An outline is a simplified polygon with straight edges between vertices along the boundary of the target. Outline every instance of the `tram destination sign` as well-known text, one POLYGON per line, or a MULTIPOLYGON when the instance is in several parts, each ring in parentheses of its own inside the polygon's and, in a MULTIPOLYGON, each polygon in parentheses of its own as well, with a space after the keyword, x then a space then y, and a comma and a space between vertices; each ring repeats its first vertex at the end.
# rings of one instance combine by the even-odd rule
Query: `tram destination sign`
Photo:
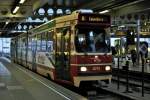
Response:
POLYGON ((104 24, 110 24, 110 16, 106 15, 96 14, 79 14, 79 19, 78 19, 80 24, 80 22, 91 23, 96 23, 99 24, 97 23, 104 24))

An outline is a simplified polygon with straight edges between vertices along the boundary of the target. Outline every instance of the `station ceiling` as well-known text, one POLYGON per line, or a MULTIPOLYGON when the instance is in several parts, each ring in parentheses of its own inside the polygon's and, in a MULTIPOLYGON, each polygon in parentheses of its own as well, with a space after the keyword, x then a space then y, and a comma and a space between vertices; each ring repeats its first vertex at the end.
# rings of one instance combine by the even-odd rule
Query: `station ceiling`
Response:
POLYGON ((21 1, 19 0, 0 0, 0 36, 7 37, 11 36, 15 36, 19 34, 19 32, 11 32, 14 31, 19 30, 23 30, 23 26, 21 29, 18 29, 18 25, 24 26, 25 25, 27 26, 26 30, 28 30, 30 25, 31 26, 34 27, 43 23, 44 22, 28 22, 25 20, 29 17, 31 17, 33 20, 37 18, 42 19, 46 16, 49 21, 52 18, 66 14, 65 12, 68 10, 71 12, 77 9, 91 9, 95 11, 96 12, 102 11, 107 9, 111 10, 111 13, 110 14, 114 16, 123 15, 130 13, 137 13, 145 11, 149 11, 150 0, 24 0, 26 1, 22 4, 18 3, 21 1), (18 13, 13 14, 13 11, 17 5, 18 6, 21 8, 16 12, 18 13), (38 12, 41 8, 45 10, 46 13, 41 15, 38 12), (47 12, 50 9, 54 10, 52 15, 47 14, 47 12), (57 14, 57 10, 60 9, 61 9, 63 13, 61 14, 57 14))

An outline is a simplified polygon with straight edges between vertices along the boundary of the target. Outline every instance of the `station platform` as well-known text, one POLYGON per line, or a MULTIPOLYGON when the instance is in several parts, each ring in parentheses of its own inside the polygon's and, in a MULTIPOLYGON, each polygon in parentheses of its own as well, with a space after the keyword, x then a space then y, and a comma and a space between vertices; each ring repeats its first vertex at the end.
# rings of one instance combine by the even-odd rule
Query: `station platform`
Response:
POLYGON ((36 74, 29 70, 25 69, 25 68, 18 65, 10 62, 10 60, 3 57, 1 57, 0 60, 0 99, 3 100, 87 100, 87 98, 81 96, 55 83, 48 80, 41 76, 36 74))
MULTIPOLYGON (((132 61, 129 61, 129 69, 130 71, 134 71, 141 72, 142 70, 142 64, 140 61, 139 65, 135 64, 133 67, 132 61)), ((150 73, 150 63, 145 63, 144 66, 144 72, 146 73, 150 73)), ((125 66, 125 59, 120 59, 119 62, 119 68, 122 69, 123 69, 123 66, 125 66)), ((113 68, 118 68, 118 58, 114 58, 114 61, 113 68)))
MULTIPOLYGON (((126 85, 121 84, 121 82, 120 83, 120 84, 119 88, 120 86, 119 90, 116 82, 118 81, 114 82, 116 83, 111 83, 107 88, 103 88, 105 89, 112 92, 112 93, 119 94, 123 96, 131 98, 131 100, 149 100, 150 96, 150 91, 144 90, 144 96, 142 96, 142 88, 140 87, 133 87, 129 85, 129 92, 125 90, 128 90, 126 89, 126 85)), ((136 77, 140 75, 141 75, 142 71, 142 63, 140 62, 139 66, 135 64, 134 67, 131 61, 129 61, 129 72, 137 72, 137 76, 136 77)), ((149 63, 145 63, 144 68, 144 72, 145 74, 143 75, 150 75, 150 65, 149 63)), ((120 59, 119 62, 119 66, 120 72, 121 74, 121 69, 122 71, 124 65, 125 65, 124 61, 120 59)), ((138 82, 138 81, 133 80, 129 79, 129 83, 140 85, 142 84, 142 80, 138 82)), ((118 58, 115 58, 115 62, 112 67, 115 68, 112 70, 118 70, 118 58)), ((144 87, 148 87, 148 88, 150 87, 150 83, 148 83, 144 81, 144 87)), ((120 81, 124 81, 125 83, 126 81, 126 79, 120 78, 120 81)), ((116 79, 114 80, 117 80, 117 77, 112 77, 116 79)), ((117 73, 114 74, 116 74, 118 73, 115 71, 113 71, 117 73)))
MULTIPOLYGON (((29 70, 24 68, 19 65, 12 63, 11 62, 9 59, 2 57, 0 57, 0 98, 3 100, 86 100, 89 98, 86 98, 63 87, 50 81, 35 73, 29 70)), ((133 93, 126 93, 126 87, 121 84, 120 85, 120 89, 117 89, 117 85, 116 83, 112 83, 107 87, 103 87, 103 89, 111 93, 112 94, 119 95, 126 98, 131 98, 128 100, 149 100, 150 96, 150 92, 145 92, 143 98, 140 90, 139 92, 132 90, 132 88, 128 89, 133 91, 131 92, 133 93)), ((110 100, 112 99, 110 98, 109 98, 110 100)))

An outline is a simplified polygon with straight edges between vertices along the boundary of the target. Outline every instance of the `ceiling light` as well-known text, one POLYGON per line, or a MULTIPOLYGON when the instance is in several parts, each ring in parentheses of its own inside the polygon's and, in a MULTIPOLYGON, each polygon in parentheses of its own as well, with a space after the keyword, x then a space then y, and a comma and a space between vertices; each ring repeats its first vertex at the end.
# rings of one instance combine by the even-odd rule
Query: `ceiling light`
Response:
POLYGON ((80 9, 75 12, 87 13, 93 13, 93 10, 89 9, 80 9))
POLYGON ((109 10, 105 10, 98 13, 103 14, 109 12, 109 10))
POLYGON ((18 3, 22 4, 26 1, 24 0, 20 0, 20 2, 18 3))
POLYGON ((13 15, 14 14, 18 11, 20 7, 18 6, 17 5, 13 11, 13 15))

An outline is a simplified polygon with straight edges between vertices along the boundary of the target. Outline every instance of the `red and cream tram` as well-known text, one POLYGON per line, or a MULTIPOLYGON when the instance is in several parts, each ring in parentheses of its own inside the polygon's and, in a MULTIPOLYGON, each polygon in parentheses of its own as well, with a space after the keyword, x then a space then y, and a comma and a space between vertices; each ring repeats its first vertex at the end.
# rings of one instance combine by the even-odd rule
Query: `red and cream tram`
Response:
POLYGON ((98 81, 100 80, 110 82, 112 77, 111 73, 112 69, 112 56, 110 48, 110 39, 109 34, 110 20, 110 16, 90 13, 79 13, 75 12, 70 15, 59 17, 52 20, 28 31, 29 32, 18 36, 12 39, 12 60, 40 74, 50 78, 53 80, 72 84, 77 87, 79 87, 81 82, 98 81))

